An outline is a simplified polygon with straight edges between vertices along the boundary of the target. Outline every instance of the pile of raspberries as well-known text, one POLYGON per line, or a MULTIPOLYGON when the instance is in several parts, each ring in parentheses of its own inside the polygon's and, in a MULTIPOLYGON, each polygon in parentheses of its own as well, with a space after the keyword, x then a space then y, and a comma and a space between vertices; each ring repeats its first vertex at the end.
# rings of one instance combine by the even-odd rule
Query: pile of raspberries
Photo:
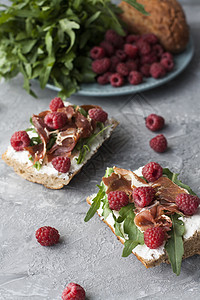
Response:
POLYGON ((124 37, 117 34, 114 30, 111 29, 106 32, 104 41, 101 42, 99 46, 93 47, 90 52, 90 56, 93 60, 92 65, 92 69, 97 75, 97 82, 102 85, 110 83, 114 87, 119 87, 128 82, 133 85, 137 85, 143 82, 143 77, 152 77, 156 79, 163 77, 174 68, 174 62, 172 54, 168 52, 165 52, 163 48, 159 42, 157 37, 153 33, 141 35, 128 34, 124 37))

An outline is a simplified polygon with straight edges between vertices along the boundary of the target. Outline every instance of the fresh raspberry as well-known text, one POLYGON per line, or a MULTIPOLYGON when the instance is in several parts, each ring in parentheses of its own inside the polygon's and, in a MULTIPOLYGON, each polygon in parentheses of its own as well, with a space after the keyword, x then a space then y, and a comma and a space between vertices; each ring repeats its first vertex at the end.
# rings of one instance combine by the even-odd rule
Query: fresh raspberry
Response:
POLYGON ((151 34, 146 34, 142 35, 142 39, 150 44, 156 44, 158 41, 157 35, 156 37, 153 33, 149 33, 151 34))
POLYGON ((198 208, 200 201, 200 199, 196 196, 188 194, 182 193, 181 193, 177 195, 176 200, 176 204, 180 210, 181 211, 186 215, 190 216, 195 214, 198 208))
POLYGON ((148 228, 144 233, 144 242, 148 248, 149 247, 151 249, 155 249, 161 246, 163 243, 166 237, 166 234, 163 228, 161 227, 151 227, 153 228, 148 228))
POLYGON ((169 52, 164 52, 161 57, 161 59, 165 58, 173 60, 173 55, 169 52))
POLYGON ((151 52, 151 48, 150 44, 145 41, 141 39, 135 44, 138 46, 140 55, 146 55, 150 53, 151 52))
POLYGON ((145 122, 146 126, 149 130, 154 131, 160 130, 164 127, 165 121, 163 117, 155 114, 151 114, 146 118, 145 122))
POLYGON ((152 77, 156 79, 159 78, 164 77, 166 73, 166 72, 163 66, 159 63, 153 63, 150 68, 150 73, 152 77))
POLYGON ((110 82, 113 87, 119 87, 123 85, 124 83, 124 77, 118 73, 115 73, 111 75, 110 78, 110 82))
POLYGON ((150 65, 149 64, 145 64, 140 67, 140 72, 141 72, 143 76, 148 77, 150 77, 150 65))
POLYGON ((109 68, 111 64, 111 63, 109 58, 101 58, 103 59, 98 59, 92 62, 92 70, 97 74, 101 74, 106 72, 106 70, 107 72, 109 68))
POLYGON ((160 134, 151 139, 149 143, 151 148, 155 151, 159 153, 162 153, 166 151, 167 147, 167 140, 163 134, 160 134))
POLYGON ((155 195, 155 191, 153 187, 137 187, 139 188, 134 188, 132 195, 134 201, 137 206, 142 207, 148 206, 153 200, 155 195))
POLYGON ((136 45, 126 44, 124 46, 124 50, 128 57, 133 58, 135 58, 137 56, 138 52, 138 47, 136 45))
POLYGON ((131 71, 129 74, 128 79, 129 83, 133 85, 137 85, 141 83, 142 83, 143 79, 143 77, 141 73, 137 71, 131 71))
POLYGON ((18 131, 16 132, 15 132, 12 136, 10 140, 11 145, 16 151, 20 151, 24 150, 24 148, 29 146, 30 144, 30 139, 26 131, 18 131))
POLYGON ((107 111, 106 113, 104 110, 97 108, 93 108, 89 110, 88 113, 90 118, 98 122, 102 122, 105 123, 108 117, 107 111))
POLYGON ((144 55, 140 58, 140 62, 142 65, 147 64, 151 64, 158 61, 157 55, 153 52, 148 53, 150 54, 144 55))
POLYGON ((131 60, 127 60, 125 63, 128 68, 129 71, 137 71, 138 69, 138 63, 135 61, 131 60))
POLYGON ((58 156, 54 158, 53 158, 51 162, 52 162, 53 167, 59 172, 63 173, 67 173, 69 171, 71 164, 70 158, 68 157, 58 156))
POLYGON ((151 162, 147 164, 143 167, 142 172, 143 177, 149 182, 153 182, 155 181, 162 176, 163 172, 163 171, 162 167, 157 163, 155 162, 151 162))
POLYGON ((126 64, 124 63, 119 63, 116 68, 117 73, 121 74, 123 76, 128 76, 129 72, 129 70, 126 64))
POLYGON ((113 56, 110 58, 111 64, 111 65, 109 69, 110 72, 116 72, 116 68, 118 64, 119 62, 120 64, 120 60, 117 56, 113 56))
POLYGON ((119 211, 121 208, 129 204, 129 198, 127 194, 123 191, 110 191, 108 195, 108 200, 110 209, 119 211))
POLYGON ((36 232, 35 236, 39 243, 43 246, 51 246, 57 243, 58 243, 59 239, 60 236, 58 231, 56 229, 49 226, 46 226, 39 228, 36 232))
POLYGON ((109 57, 113 55, 115 50, 112 44, 107 41, 104 41, 100 43, 100 48, 101 46, 104 50, 107 56, 109 56, 109 57))
POLYGON ((114 30, 111 29, 107 30, 107 31, 105 35, 105 40, 109 42, 114 45, 115 48, 121 48, 124 42, 123 39, 123 37, 122 37, 115 32, 114 30))
POLYGON ((153 46, 152 49, 153 52, 157 54, 156 55, 160 58, 162 55, 164 51, 162 46, 159 44, 157 44, 153 46))
POLYGON ((57 97, 53 98, 55 99, 52 99, 49 105, 50 110, 52 111, 56 111, 60 108, 64 107, 64 104, 61 98, 57 97))
POLYGON ((97 59, 101 59, 101 58, 105 57, 105 51, 102 47, 98 47, 97 46, 93 47, 90 51, 90 57, 95 60, 97 59))
POLYGON ((115 54, 119 59, 121 61, 125 61, 127 57, 127 56, 124 50, 118 49, 115 54))
POLYGON ((64 290, 62 294, 62 300, 85 300, 85 290, 79 285, 75 283, 69 283, 64 290))
POLYGON ((98 75, 97 81, 99 84, 104 85, 109 83, 110 82, 109 78, 110 80, 110 76, 113 74, 111 72, 107 72, 103 74, 99 76, 98 75))
POLYGON ((170 71, 174 68, 174 64, 173 60, 166 58, 162 58, 160 62, 161 64, 165 69, 165 70, 169 72, 170 71))
POLYGON ((138 35, 131 34, 127 36, 126 39, 126 43, 128 44, 132 44, 136 42, 140 39, 140 36, 138 35))
POLYGON ((45 124, 50 128, 53 129, 57 129, 61 128, 66 124, 68 119, 67 120, 67 115, 65 113, 57 112, 54 112, 47 114, 44 119, 45 124))

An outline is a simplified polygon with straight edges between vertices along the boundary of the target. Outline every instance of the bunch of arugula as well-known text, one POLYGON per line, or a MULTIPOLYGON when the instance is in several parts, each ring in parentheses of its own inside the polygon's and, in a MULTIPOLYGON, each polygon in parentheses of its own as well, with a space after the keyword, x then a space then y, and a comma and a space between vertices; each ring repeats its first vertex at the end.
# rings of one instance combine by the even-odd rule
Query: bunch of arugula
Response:
MULTIPOLYGON (((111 28, 123 36, 124 32, 121 23, 117 17, 121 10, 109 0, 23 0, 12 0, 12 6, 0 5, 0 76, 9 79, 17 75, 19 72, 23 74, 24 80, 24 87, 31 95, 36 96, 31 87, 31 79, 38 79, 43 89, 49 81, 61 90, 59 94, 63 99, 69 96, 78 90, 80 82, 94 82, 95 75, 91 69, 91 61, 88 54, 91 47, 98 44, 103 38, 105 31, 111 28)), ((143 5, 138 4, 136 0, 128 0, 127 2, 146 15, 143 5)))
MULTIPOLYGON (((134 211, 135 207, 132 203, 120 209, 118 218, 114 213, 109 207, 108 199, 106 192, 106 187, 102 181, 100 185, 98 185, 99 191, 96 196, 92 201, 91 206, 86 215, 84 221, 87 222, 91 219, 99 208, 102 207, 102 216, 106 219, 111 213, 114 221, 115 234, 120 237, 124 239, 124 247, 122 255, 124 258, 131 254, 133 249, 138 245, 144 245, 144 235, 137 227, 134 222, 135 215, 134 211)), ((183 237, 185 230, 183 221, 179 219, 181 215, 176 213, 171 216, 172 224, 172 228, 169 234, 170 237, 167 241, 165 245, 165 249, 172 267, 173 272, 177 275, 180 275, 182 259, 184 252, 183 241, 183 237)), ((169 178, 173 182, 179 186, 186 189, 191 195, 196 195, 189 186, 183 183, 177 178, 179 174, 173 173, 168 169, 164 167, 163 171, 163 175, 169 178)), ((113 168, 107 168, 105 175, 105 178, 109 176, 114 172, 113 168)))

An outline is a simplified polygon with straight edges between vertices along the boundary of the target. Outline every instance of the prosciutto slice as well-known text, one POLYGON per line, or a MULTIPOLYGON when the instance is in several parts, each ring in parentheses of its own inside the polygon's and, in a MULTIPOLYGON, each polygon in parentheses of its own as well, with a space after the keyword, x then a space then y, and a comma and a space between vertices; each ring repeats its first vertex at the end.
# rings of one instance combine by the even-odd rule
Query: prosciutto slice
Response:
POLYGON ((79 128, 81 132, 81 137, 84 138, 89 137, 93 131, 93 127, 91 126, 91 122, 84 116, 79 112, 77 110, 75 119, 75 123, 77 127, 78 128, 79 128))

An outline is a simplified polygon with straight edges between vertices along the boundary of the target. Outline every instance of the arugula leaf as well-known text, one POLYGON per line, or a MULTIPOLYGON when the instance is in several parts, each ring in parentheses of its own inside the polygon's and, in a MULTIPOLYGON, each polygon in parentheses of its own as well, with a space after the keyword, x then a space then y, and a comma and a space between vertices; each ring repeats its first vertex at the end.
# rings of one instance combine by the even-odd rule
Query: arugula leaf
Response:
POLYGON ((130 240, 126 240, 124 244, 124 248, 123 250, 122 257, 126 257, 130 255, 131 254, 133 249, 138 245, 138 242, 136 241, 130 240))
POLYGON ((166 242, 165 246, 166 252, 167 250, 168 257, 172 267, 173 272, 178 276, 180 274, 181 268, 182 258, 184 253, 183 240, 183 236, 185 231, 184 224, 179 218, 180 216, 177 214, 175 214, 171 216, 172 222, 172 229, 169 234, 170 235, 171 235, 170 239, 166 242))
POLYGON ((124 222, 124 231, 127 235, 128 234, 129 239, 134 241, 138 243, 139 244, 144 244, 144 235, 138 228, 135 224, 133 218, 127 217, 124 222))
POLYGON ((57 135, 54 133, 53 135, 52 133, 48 143, 47 142, 47 147, 46 145, 47 150, 50 150, 55 143, 56 139, 57 139, 57 135))
POLYGON ((105 192, 103 188, 103 187, 98 185, 99 189, 99 191, 96 196, 92 201, 92 205, 91 205, 89 210, 88 211, 84 220, 86 222, 88 222, 94 215, 100 207, 101 201, 104 196, 105 196, 105 192))
MULTIPOLYGON (((34 165, 33 163, 33 167, 37 169, 39 171, 41 169, 42 165, 38 160, 37 163, 36 161, 34 165)), ((33 162, 33 159, 31 155, 29 158, 29 160, 33 162)))
POLYGON ((114 226, 115 230, 115 234, 118 236, 123 238, 124 239, 125 239, 124 235, 122 231, 121 224, 117 222, 115 222, 114 226))
POLYGON ((143 5, 139 3, 135 0, 124 0, 124 2, 126 2, 132 6, 136 9, 143 14, 147 16, 150 14, 145 10, 144 5, 143 5))

